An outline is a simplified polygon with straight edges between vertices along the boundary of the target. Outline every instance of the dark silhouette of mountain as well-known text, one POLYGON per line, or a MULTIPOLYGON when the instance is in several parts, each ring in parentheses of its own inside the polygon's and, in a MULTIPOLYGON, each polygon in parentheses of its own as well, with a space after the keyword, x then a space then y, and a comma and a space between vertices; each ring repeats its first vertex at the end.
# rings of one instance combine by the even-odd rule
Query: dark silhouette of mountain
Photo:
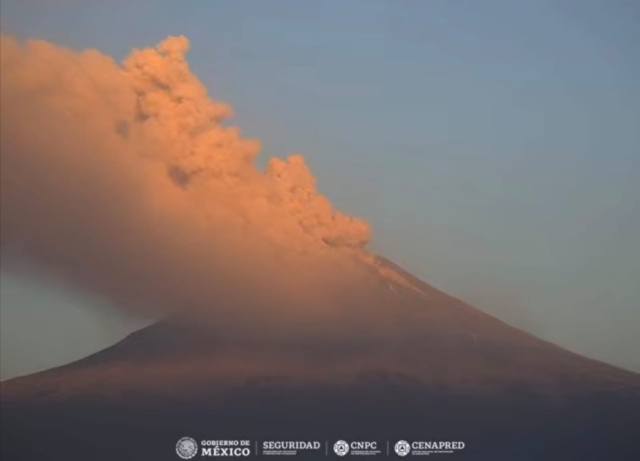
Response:
POLYGON ((388 313, 389 322, 404 322, 411 333, 405 338, 363 346, 329 342, 315 345, 282 344, 279 349, 259 342, 233 338, 216 329, 215 321, 176 315, 136 332, 110 348, 73 363, 55 369, 3 382, 0 386, 2 409, 2 459, 101 460, 176 460, 175 442, 185 434, 197 439, 314 440, 332 443, 336 440, 460 440, 467 445, 459 453, 433 456, 488 460, 640 460, 640 375, 572 353, 510 326, 422 282, 384 258, 374 260, 380 294, 394 301, 398 309, 388 313))

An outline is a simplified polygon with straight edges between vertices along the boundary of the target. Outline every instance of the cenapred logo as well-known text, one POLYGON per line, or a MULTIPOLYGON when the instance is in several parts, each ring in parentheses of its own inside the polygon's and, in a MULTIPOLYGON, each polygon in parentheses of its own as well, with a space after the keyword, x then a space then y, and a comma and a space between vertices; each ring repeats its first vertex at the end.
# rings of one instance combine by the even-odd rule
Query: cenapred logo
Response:
POLYGON ((411 450, 410 444, 406 441, 404 440, 400 440, 395 444, 394 449, 395 451, 398 455, 403 457, 409 454, 411 450))
POLYGON ((189 437, 183 437, 177 442, 176 447, 176 452, 180 458, 185 459, 191 459, 197 454, 198 450, 198 446, 197 442, 193 439, 189 437))
POLYGON ((347 442, 343 440, 338 440, 334 445, 334 452, 339 456, 344 456, 348 454, 349 450, 349 446, 347 442))

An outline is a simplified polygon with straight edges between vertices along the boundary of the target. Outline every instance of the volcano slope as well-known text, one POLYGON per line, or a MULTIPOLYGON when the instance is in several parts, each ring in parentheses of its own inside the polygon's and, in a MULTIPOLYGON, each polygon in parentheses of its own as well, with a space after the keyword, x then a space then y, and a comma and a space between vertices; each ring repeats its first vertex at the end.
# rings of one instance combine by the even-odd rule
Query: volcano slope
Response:
MULTIPOLYGON (((385 321, 397 332, 369 341, 346 341, 340 335, 324 340, 239 339, 217 328, 215 320, 192 315, 172 316, 136 332, 110 348, 66 366, 2 382, 2 460, 41 459, 70 460, 176 459, 175 442, 184 435, 202 439, 307 440, 334 441, 340 439, 383 440, 464 440, 466 449, 447 457, 488 460, 595 460, 640 459, 637 441, 640 425, 640 376, 570 352, 507 325, 422 282, 383 258, 377 258, 378 284, 370 288, 381 305, 366 308, 387 309, 385 321)), ((357 336, 358 320, 346 326, 357 336)))

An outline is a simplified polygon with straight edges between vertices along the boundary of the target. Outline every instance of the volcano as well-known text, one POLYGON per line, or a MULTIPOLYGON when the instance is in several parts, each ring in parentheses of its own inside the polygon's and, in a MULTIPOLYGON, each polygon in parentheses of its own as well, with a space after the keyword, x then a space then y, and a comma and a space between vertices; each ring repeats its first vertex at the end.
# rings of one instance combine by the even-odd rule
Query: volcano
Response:
MULTIPOLYGON (((453 452, 434 456, 487 460, 639 460, 640 376, 578 355, 508 325, 422 282, 396 265, 367 251, 372 234, 368 221, 339 211, 321 191, 302 154, 272 157, 259 167, 260 141, 243 136, 240 128, 230 124, 231 106, 210 97, 207 87, 191 72, 186 56, 190 43, 185 36, 168 37, 153 48, 136 48, 120 63, 97 50, 74 51, 43 40, 22 40, 1 34, 1 246, 28 262, 127 312, 161 319, 109 348, 69 365, 0 383, 2 460, 177 460, 176 443, 184 456, 205 454, 201 441, 250 441, 253 456, 265 442, 298 442, 325 448, 298 457, 352 456, 351 447, 379 447, 378 457, 415 454, 414 447, 456 443, 453 452)), ((334 165, 344 171, 354 164, 349 161, 334 165)))
MULTIPOLYGON (((387 321, 407 330, 407 336, 365 345, 328 341, 299 345, 283 343, 276 345, 231 337, 216 329, 215 320, 174 315, 136 332, 109 348, 66 366, 2 382, 2 459, 103 460, 177 459, 175 443, 182 436, 224 440, 318 440, 330 447, 335 440, 453 440, 464 441, 464 450, 443 457, 490 460, 640 459, 640 449, 636 442, 640 427, 640 375, 575 354, 510 326, 426 284, 384 258, 376 257, 372 267, 376 273, 376 297, 386 297, 387 321)), ((334 455, 321 449, 320 458, 334 455)), ((393 450, 380 456, 396 456, 393 450)))

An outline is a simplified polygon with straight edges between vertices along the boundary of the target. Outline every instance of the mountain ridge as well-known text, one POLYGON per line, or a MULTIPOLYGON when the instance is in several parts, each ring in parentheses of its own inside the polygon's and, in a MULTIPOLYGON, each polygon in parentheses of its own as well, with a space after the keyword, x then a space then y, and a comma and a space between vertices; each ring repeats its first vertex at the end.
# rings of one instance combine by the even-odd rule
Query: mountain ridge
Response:
MULTIPOLYGON (((640 387, 640 375, 567 350, 510 325, 465 303, 429 285, 385 258, 377 256, 375 267, 381 271, 382 282, 387 284, 391 296, 412 306, 416 302, 419 308, 432 313, 422 321, 440 321, 442 326, 439 331, 431 325, 424 325, 427 335, 416 339, 416 345, 437 347, 443 352, 449 351, 457 360, 448 360, 456 366, 460 366, 460 354, 471 354, 480 351, 479 355, 474 355, 475 359, 488 361, 491 354, 501 354, 499 347, 508 347, 520 355, 518 359, 527 360, 532 353, 543 354, 547 359, 559 362, 565 367, 583 368, 581 376, 588 377, 590 372, 597 374, 604 383, 622 387, 628 382, 629 388, 640 387), (454 321, 444 318, 440 311, 454 315, 454 321), (399 276, 388 277, 390 270, 399 276), (398 277, 405 279, 406 283, 399 282, 398 277), (405 293, 402 289, 414 291, 405 293)), ((5 397, 28 395, 22 392, 37 378, 43 380, 37 383, 36 388, 47 387, 47 378, 55 376, 54 382, 58 382, 65 373, 77 374, 82 368, 109 365, 109 370, 106 374, 119 372, 124 375, 138 367, 162 361, 167 364, 193 357, 196 364, 210 360, 220 360, 217 349, 223 349, 224 353, 234 355, 231 351, 240 350, 234 357, 239 360, 245 355, 258 354, 264 344, 247 345, 232 339, 215 337, 215 328, 208 325, 195 327, 188 318, 174 316, 132 333, 114 345, 75 362, 31 375, 4 381, 0 386, 0 393, 5 397)), ((427 384, 435 382, 423 374, 418 372, 416 379, 427 384)), ((432 368, 439 357, 426 354, 432 368)), ((362 367, 361 373, 382 368, 372 364, 370 368, 362 367)), ((411 365, 407 367, 396 367, 409 376, 411 365)), ((470 364, 464 364, 471 373, 479 372, 470 364)), ((367 363, 366 357, 357 356, 358 360, 367 363)), ((323 353, 322 347, 317 352, 310 348, 309 352, 323 353)), ((504 366, 512 366, 517 362, 513 360, 504 366)), ((392 353, 403 352, 393 350, 393 345, 389 345, 392 353)), ((286 370, 286 364, 275 368, 286 370)), ((236 370, 240 376, 245 376, 241 370, 236 370)), ((283 349, 280 354, 287 355, 283 349)))
MULTIPOLYGON (((0 383, 2 414, 2 459, 105 460, 176 459, 174 443, 186 434, 204 439, 299 440, 380 439, 463 440, 467 447, 458 457, 477 460, 637 460, 640 452, 636 442, 640 425, 640 375, 576 354, 514 328, 425 283, 423 288, 429 296, 383 275, 375 284, 377 297, 388 297, 390 304, 383 303, 390 324, 401 320, 400 334, 381 341, 345 343, 341 337, 323 343, 296 341, 274 344, 272 339, 233 338, 198 318, 170 317, 133 333, 111 347, 65 366, 0 383)), ((396 267, 379 260, 378 270, 397 271, 396 267)))

